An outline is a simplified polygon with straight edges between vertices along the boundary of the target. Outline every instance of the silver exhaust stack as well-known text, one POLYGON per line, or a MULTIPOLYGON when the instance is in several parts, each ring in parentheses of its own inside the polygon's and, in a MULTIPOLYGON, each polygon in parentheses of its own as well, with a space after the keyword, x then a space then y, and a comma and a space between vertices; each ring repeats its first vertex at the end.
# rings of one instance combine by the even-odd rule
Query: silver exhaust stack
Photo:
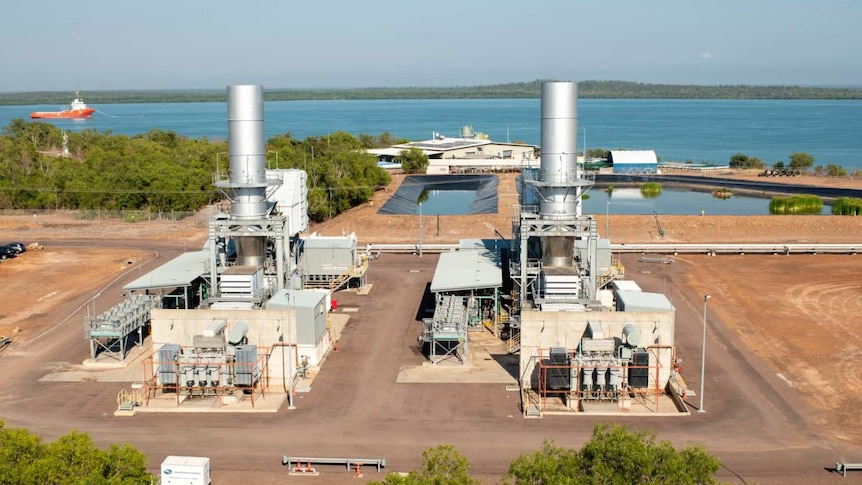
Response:
MULTIPOLYGON (((580 192, 577 159, 577 87, 574 82, 545 82, 542 86, 541 111, 541 165, 536 186, 540 196, 539 213, 543 219, 566 221, 581 216, 580 192)), ((569 267, 573 265, 574 237, 567 236, 546 236, 542 238, 543 265, 551 267, 569 267)))
MULTIPOLYGON (((230 173, 228 186, 232 193, 231 212, 231 219, 239 221, 251 221, 263 219, 267 213, 265 159, 265 148, 263 124, 263 90, 261 85, 235 85, 227 87, 228 103, 229 160, 230 173)), ((244 236, 235 238, 237 254, 237 265, 260 266, 265 263, 265 236, 244 236)))
POLYGON ((542 86, 541 111, 541 161, 539 180, 544 183, 539 186, 541 197, 539 212, 543 217, 558 218, 567 218, 581 215, 578 191, 573 188, 578 182, 577 148, 577 85, 573 82, 545 82, 542 86))

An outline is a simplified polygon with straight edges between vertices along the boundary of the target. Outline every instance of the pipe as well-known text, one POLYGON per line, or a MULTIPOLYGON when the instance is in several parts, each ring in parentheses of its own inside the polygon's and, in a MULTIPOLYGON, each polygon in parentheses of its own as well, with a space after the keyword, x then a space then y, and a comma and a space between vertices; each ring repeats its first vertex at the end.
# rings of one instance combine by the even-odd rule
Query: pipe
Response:
MULTIPOLYGON (((288 394, 289 409, 295 409, 293 393, 293 379, 290 377, 291 384, 289 389, 287 383, 288 379, 285 364, 285 360, 282 352, 282 360, 283 368, 282 372, 283 384, 283 391, 288 394)), ((298 370, 299 366, 298 348, 296 343, 291 343, 280 342, 273 344, 272 348, 281 347, 283 350, 285 346, 294 348, 295 364, 296 369, 298 370)))
POLYGON ((376 466, 378 472, 384 467, 386 467, 386 458, 341 458, 315 457, 294 457, 285 455, 282 459, 282 464, 291 468, 293 463, 302 464, 301 463, 331 465, 346 465, 348 472, 353 464, 354 467, 356 464, 376 466))

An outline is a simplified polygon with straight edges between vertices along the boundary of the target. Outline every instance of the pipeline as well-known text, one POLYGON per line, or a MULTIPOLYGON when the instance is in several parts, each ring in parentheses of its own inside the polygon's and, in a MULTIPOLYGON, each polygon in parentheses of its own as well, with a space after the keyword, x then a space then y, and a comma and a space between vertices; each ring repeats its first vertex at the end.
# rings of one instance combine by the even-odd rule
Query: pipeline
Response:
MULTIPOLYGON (((282 376, 283 384, 283 390, 288 396, 289 409, 295 409, 294 402, 294 379, 290 378, 290 386, 288 386, 288 379, 286 373, 284 358, 282 358, 283 362, 282 376)), ((290 343, 280 342, 273 344, 272 348, 281 347, 292 347, 294 351, 295 365, 298 373, 299 365, 299 360, 297 343, 290 343)))
POLYGON ((282 465, 292 467, 293 463, 300 463, 331 465, 346 465, 348 471, 357 464, 364 465, 376 466, 378 472, 386 466, 386 458, 377 459, 363 458, 333 458, 311 457, 294 457, 285 455, 282 459, 282 465))

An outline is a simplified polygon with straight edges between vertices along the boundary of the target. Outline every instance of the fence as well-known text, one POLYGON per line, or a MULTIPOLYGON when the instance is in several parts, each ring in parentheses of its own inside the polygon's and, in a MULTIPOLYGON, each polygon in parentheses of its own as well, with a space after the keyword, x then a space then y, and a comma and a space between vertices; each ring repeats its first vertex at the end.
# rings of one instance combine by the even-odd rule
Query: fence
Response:
POLYGON ((72 210, 30 209, 0 209, 0 216, 19 217, 31 217, 64 216, 79 220, 100 220, 117 219, 130 223, 153 221, 178 221, 193 218, 196 226, 205 226, 216 210, 215 206, 207 206, 198 211, 161 211, 139 210, 118 210, 96 209, 72 210))

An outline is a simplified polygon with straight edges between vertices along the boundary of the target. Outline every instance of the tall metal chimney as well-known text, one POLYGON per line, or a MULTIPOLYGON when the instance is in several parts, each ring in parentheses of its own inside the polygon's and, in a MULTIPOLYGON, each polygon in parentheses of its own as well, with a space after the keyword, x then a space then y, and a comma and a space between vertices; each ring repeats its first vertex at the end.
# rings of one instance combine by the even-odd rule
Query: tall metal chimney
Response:
MULTIPOLYGON (((263 219, 267 213, 264 133, 263 128, 263 90, 261 85, 234 85, 227 88, 228 102, 229 158, 229 169, 230 173, 228 187, 232 192, 231 219, 246 222, 263 219)), ((265 256, 265 236, 244 236, 235 238, 237 249, 237 264, 259 266, 264 264, 265 256)), ((249 229, 253 229, 254 225, 248 225, 249 229)))
POLYGON ((541 196, 539 214, 547 218, 567 218, 581 215, 579 200, 578 179, 577 150, 577 85, 573 82, 545 82, 542 86, 541 111, 541 161, 539 180, 544 183, 537 185, 541 196))
MULTIPOLYGON (((537 180, 532 181, 539 195, 539 215, 543 220, 552 221, 565 225, 574 224, 575 220, 581 216, 580 196, 584 182, 578 175, 577 155, 577 88, 574 82, 545 82, 542 86, 541 113, 541 163, 537 180)), ((544 235, 541 240, 543 265, 550 267, 572 267, 574 262, 574 239, 571 233, 562 233, 558 235, 544 235)))

